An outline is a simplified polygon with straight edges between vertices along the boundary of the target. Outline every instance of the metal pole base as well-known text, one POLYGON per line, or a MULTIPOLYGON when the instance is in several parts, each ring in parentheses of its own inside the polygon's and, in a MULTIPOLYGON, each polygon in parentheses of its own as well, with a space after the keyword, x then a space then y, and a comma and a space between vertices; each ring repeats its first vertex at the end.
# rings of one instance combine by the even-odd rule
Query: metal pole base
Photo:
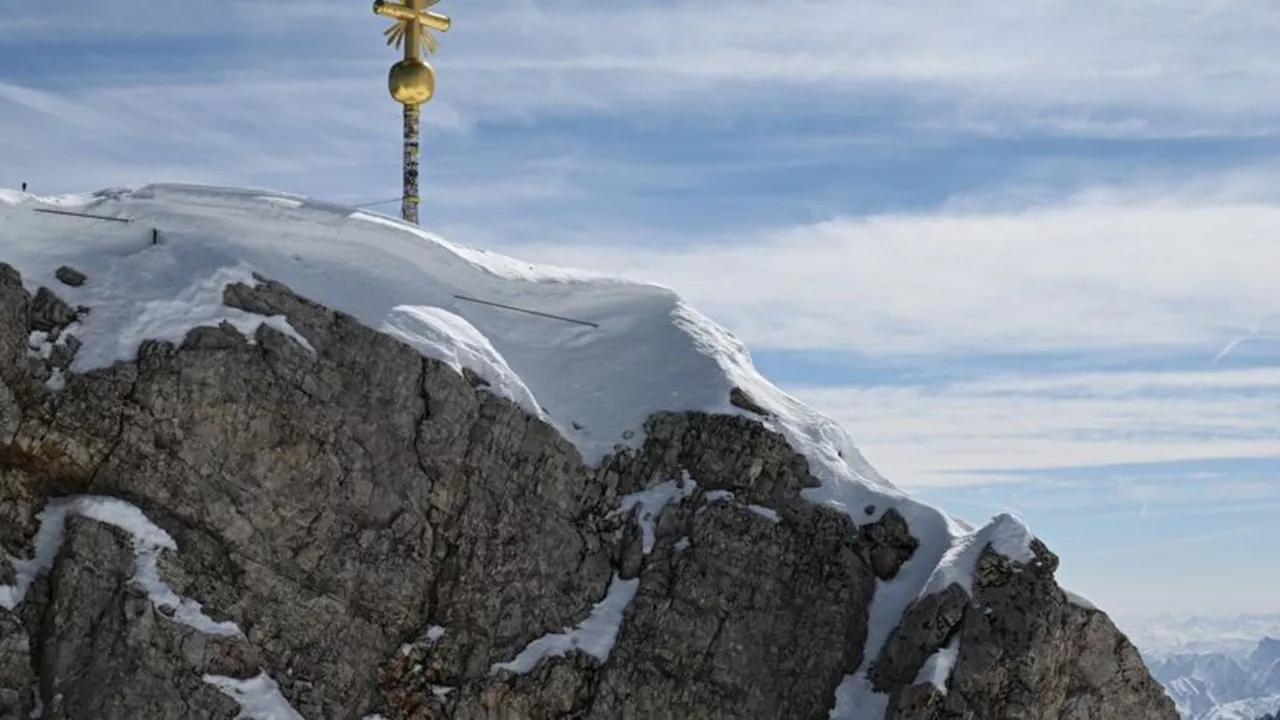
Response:
POLYGON ((419 189, 418 185, 420 146, 420 106, 407 104, 404 107, 404 128, 403 133, 404 145, 402 213, 402 218, 408 223, 419 224, 419 189))

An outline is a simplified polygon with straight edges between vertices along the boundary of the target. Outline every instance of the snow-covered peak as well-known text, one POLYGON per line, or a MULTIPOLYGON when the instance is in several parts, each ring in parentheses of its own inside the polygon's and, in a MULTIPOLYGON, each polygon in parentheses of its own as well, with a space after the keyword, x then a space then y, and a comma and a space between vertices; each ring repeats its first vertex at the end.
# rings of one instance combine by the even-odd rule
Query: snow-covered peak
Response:
POLYGON ((741 412, 728 403, 730 388, 739 383, 767 407, 784 410, 817 446, 847 453, 850 469, 872 485, 889 487, 856 453, 841 430, 773 389, 754 371, 744 346, 664 287, 586 272, 532 264, 457 244, 384 216, 286 195, 253 190, 168 185, 41 199, 10 192, 0 194, 0 216, 7 231, 3 260, 17 266, 29 285, 49 284, 71 303, 93 308, 77 333, 85 344, 72 370, 81 372, 131 358, 143 338, 179 340, 190 327, 226 319, 241 324, 254 319, 221 306, 222 288, 230 282, 252 282, 253 273, 283 282, 301 294, 356 317, 454 365, 468 365, 503 392, 553 423, 580 448, 588 462, 597 461, 618 443, 636 444, 641 421, 654 411, 692 409, 730 413, 741 412), (54 286, 55 269, 70 264, 92 279, 82 288, 54 286), (132 220, 127 224, 32 212, 38 208, 54 208, 132 220), (570 318, 596 327, 513 311, 463 299, 459 296, 570 318), (152 245, 152 228, 159 231, 160 244, 152 245))
POLYGON ((141 339, 179 340, 193 326, 227 320, 241 326, 262 320, 222 306, 222 288, 233 282, 253 282, 253 273, 285 283, 301 294, 387 332, 455 366, 468 365, 502 392, 558 427, 592 464, 620 444, 637 445, 643 419, 661 409, 743 413, 728 400, 735 384, 775 415, 776 423, 820 466, 814 470, 896 498, 901 495, 863 460, 842 428, 774 387, 757 373, 743 344, 661 286, 579 270, 532 264, 451 242, 394 219, 356 209, 268 191, 181 185, 149 186, 51 198, 0 190, 0 219, 7 231, 3 261, 17 266, 29 286, 48 284, 72 304, 93 308, 76 332, 83 344, 72 370, 82 372, 132 358, 141 339), (76 289, 55 284, 54 271, 65 263, 87 274, 91 281, 76 289), (55 209, 130 220, 123 224, 34 211, 55 209), (579 321, 574 323, 484 304, 506 305, 579 321))
POLYGON ((1258 644, 1251 654, 1250 659, 1255 666, 1264 667, 1268 667, 1280 661, 1280 639, 1272 637, 1265 637, 1258 644))
MULTIPOLYGON (((892 507, 904 517, 921 546, 897 577, 876 593, 866 656, 872 658, 908 603, 932 588, 930 576, 963 584, 985 542, 1016 560, 1027 560, 1030 534, 1018 520, 1006 515, 977 530, 901 493, 864 460, 842 427, 769 383, 754 367, 745 345, 662 286, 594 273, 529 263, 448 241, 398 220, 361 210, 268 191, 165 184, 54 198, 0 190, 0 222, 6 230, 0 260, 16 266, 30 290, 49 285, 71 305, 90 308, 71 330, 83 344, 70 370, 81 373, 132 358, 143 339, 181 340, 192 327, 230 321, 245 331, 264 321, 292 333, 284 318, 263 319, 222 305, 222 291, 229 283, 252 282, 255 275, 282 282, 298 293, 349 315, 459 369, 467 367, 488 381, 490 387, 547 420, 579 448, 586 462, 595 463, 618 446, 639 445, 645 418, 660 410, 745 414, 729 400, 738 387, 768 414, 757 418, 786 437, 807 459, 821 487, 806 491, 807 498, 845 511, 859 524, 876 520, 892 507), (54 273, 65 264, 85 274, 89 281, 75 288, 57 283, 54 273), (129 220, 114 222, 44 212, 43 208, 129 220)), ((844 692, 842 706, 852 714, 868 700, 844 692)))

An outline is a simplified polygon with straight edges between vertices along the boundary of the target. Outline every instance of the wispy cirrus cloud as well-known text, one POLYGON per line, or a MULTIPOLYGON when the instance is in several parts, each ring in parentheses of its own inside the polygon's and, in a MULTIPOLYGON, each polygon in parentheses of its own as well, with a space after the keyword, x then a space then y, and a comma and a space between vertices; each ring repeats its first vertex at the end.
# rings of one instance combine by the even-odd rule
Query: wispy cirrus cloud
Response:
MULTIPOLYGON (((1062 374, 1030 372, 1020 376, 984 375, 974 379, 924 381, 916 385, 791 389, 800 397, 833 414, 868 448, 869 459, 896 482, 908 486, 955 486, 1044 479, 1054 471, 1075 468, 1249 458, 1280 459, 1280 369, 1187 372, 1125 372, 1062 374)), ((1145 485, 1126 485, 1125 492, 1134 502, 1144 498, 1138 487, 1156 487, 1149 477, 1145 485)), ((1117 482, 1126 475, 1121 467, 1100 473, 1117 482)), ((1266 491, 1280 501, 1280 485, 1270 483, 1266 491)))
POLYGON ((1046 205, 998 211, 964 209, 839 219, 696 246, 522 244, 516 249, 526 256, 612 270, 669 284, 734 328, 756 348, 840 349, 865 357, 1123 350, 1160 348, 1197 353, 1207 364, 1230 341, 1250 332, 1280 304, 1273 268, 1280 262, 1280 205, 1223 198, 1195 201, 1175 193, 1144 198, 1095 192, 1046 205))
MULTIPOLYGON (((700 116, 734 109, 775 118, 786 135, 785 119, 813 115, 887 121, 900 133, 990 136, 1034 132, 1083 137, 1271 136, 1280 124, 1280 100, 1266 90, 1280 81, 1280 52, 1272 42, 1278 12, 1266 6, 1207 6, 1186 0, 1158 5, 1051 0, 1013 7, 995 0, 931 1, 905 8, 870 0, 736 3, 725 0, 644 3, 605 7, 577 1, 501 0, 481 8, 451 8, 458 18, 437 61, 441 71, 440 96, 426 117, 456 131, 482 123, 532 122, 546 116, 700 116)), ((39 6, 16 6, 0 33, 17 43, 11 51, 32 61, 8 64, 9 82, 32 89, 50 87, 67 100, 92 87, 99 92, 155 90, 152 102, 189 127, 208 127, 244 111, 296 126, 359 110, 359 125, 377 126, 384 108, 376 100, 390 54, 379 45, 380 22, 363 4, 337 1, 269 3, 236 1, 210 6, 155 5, 134 0, 107 0, 55 17, 39 6), (96 62, 71 65, 59 60, 68 44, 80 46, 96 62), (208 106, 182 105, 182 92, 209 98, 208 106), (266 93, 281 100, 275 108, 263 103, 266 93)), ((352 127, 329 138, 340 143, 358 132, 352 127)))

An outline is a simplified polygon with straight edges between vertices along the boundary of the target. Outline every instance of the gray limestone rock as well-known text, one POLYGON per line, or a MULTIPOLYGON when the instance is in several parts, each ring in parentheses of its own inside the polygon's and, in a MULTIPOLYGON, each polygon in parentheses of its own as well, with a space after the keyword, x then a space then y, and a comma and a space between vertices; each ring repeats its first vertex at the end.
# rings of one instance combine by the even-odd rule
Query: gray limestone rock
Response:
POLYGON ((183 340, 181 348, 185 350, 223 350, 234 349, 249 344, 249 340, 231 323, 224 322, 215 327, 205 326, 192 329, 183 340))
POLYGON ((772 417, 771 413, 760 405, 745 391, 736 386, 731 389, 730 396, 730 403, 734 406, 763 417, 772 417))
POLYGON ((556 431, 495 396, 476 392, 458 373, 342 316, 318 310, 266 287, 237 291, 245 303, 272 309, 308 309, 291 317, 328 352, 318 358, 266 325, 251 344, 237 341, 227 328, 192 333, 183 347, 151 341, 140 348, 137 361, 71 379, 47 421, 25 423, 11 448, 34 482, 57 492, 92 492, 131 499, 150 514, 165 517, 184 554, 203 564, 191 575, 195 595, 212 611, 241 625, 299 711, 310 716, 346 716, 373 702, 378 664, 405 638, 431 621, 460 628, 451 638, 461 645, 454 674, 474 678, 539 635, 572 623, 602 592, 612 573, 609 540, 587 524, 609 508, 579 500, 589 477, 572 447, 556 431), (326 323, 318 328, 301 324, 307 317, 326 323))
POLYGON ((643 568, 645 560, 643 542, 644 538, 638 516, 641 507, 637 506, 633 510, 623 528, 618 548, 618 565, 621 579, 629 580, 639 576, 643 568))
POLYGON ((919 683, 900 688, 891 697, 885 715, 886 720, 920 720, 928 718, 938 718, 942 716, 942 708, 946 696, 931 683, 919 683))
POLYGON ((63 336, 61 342, 53 346, 49 360, 49 365, 53 368, 64 370, 69 369, 77 353, 82 346, 82 342, 73 335, 68 334, 63 336))
POLYGON ((489 387, 490 383, 485 379, 473 370, 467 367, 462 367, 462 373, 464 377, 472 387, 489 387))
MULTIPOLYGON (((33 669, 29 634, 18 618, 0 608, 0 720, 13 720, 29 718, 35 705, 37 677, 33 669)), ((5 584, 4 580, 0 578, 0 584, 5 584)))
POLYGON ((960 632, 960 651, 948 700, 963 696, 967 705, 965 717, 990 717, 994 712, 1010 718, 1056 717, 1073 720, 1174 719, 1178 717, 1173 702, 1150 676, 1135 649, 1103 613, 1070 604, 1052 578, 1059 560, 1040 541, 1033 541, 1034 560, 1023 567, 1010 562, 988 548, 983 557, 971 607, 960 632))
POLYGON ((1055 718, 1077 720, 1175 720, 1178 716, 1174 704, 1150 676, 1135 649, 1103 613, 1070 604, 1052 577, 1059 560, 1038 540, 1032 543, 1034 559, 1023 566, 985 547, 978 564, 972 598, 961 606, 963 592, 957 584, 915 603, 883 651, 874 676, 884 689, 892 691, 891 711, 900 717, 977 719, 996 717, 1028 720, 1055 718), (959 641, 958 655, 944 696, 928 685, 911 685, 923 662, 952 636, 959 641))
POLYGON ((84 284, 88 277, 83 273, 69 266, 61 266, 55 272, 55 277, 61 282, 72 287, 78 287, 84 284))
POLYGON ((897 510, 891 508, 876 522, 864 525, 859 529, 860 541, 860 552, 864 561, 881 580, 891 580, 896 576, 901 567, 914 554, 920 543, 912 536, 905 520, 897 510))
POLYGON ((638 593, 600 683, 590 717, 703 718, 778 717, 826 717, 838 683, 858 666, 866 636, 866 612, 873 590, 873 580, 858 559, 848 518, 826 509, 796 502, 783 522, 775 524, 734 503, 715 503, 699 514, 685 508, 680 530, 660 539, 642 575, 638 593), (677 553, 673 547, 679 534, 690 537, 690 547, 677 553))
POLYGON ((969 601, 969 595, 960 585, 952 583, 941 592, 925 596, 908 607, 900 623, 882 648, 879 656, 870 668, 869 677, 877 690, 883 693, 910 686, 929 657, 946 645, 956 631, 965 614, 969 601))
POLYGON ((61 696, 60 713, 65 718, 129 719, 147 717, 226 718, 235 712, 237 704, 201 679, 203 673, 256 675, 251 651, 232 640, 204 634, 164 616, 131 580, 135 573, 135 557, 131 540, 117 529, 74 516, 67 521, 66 536, 49 583, 51 598, 43 613, 38 631, 36 663, 44 706, 54 708, 54 698, 61 696))
MULTIPOLYGON (((45 289, 34 302, 10 267, 0 265, 0 548, 27 557, 40 510, 53 497, 88 493, 126 499, 174 537, 178 550, 161 554, 157 570, 177 594, 200 602, 209 617, 237 624, 244 638, 207 637, 161 612, 132 581, 135 560, 130 539, 112 527, 73 517, 53 570, 33 586, 18 614, 0 614, 0 708, 28 711, 21 686, 39 683, 47 717, 234 717, 237 705, 201 679, 206 672, 244 679, 264 669, 305 718, 358 718, 377 711, 389 718, 826 718, 841 680, 860 666, 877 578, 892 578, 918 545, 895 510, 859 529, 848 516, 800 498, 818 483, 785 439, 748 417, 662 412, 648 419, 640 448, 619 450, 592 469, 555 429, 460 373, 270 280, 227 287, 225 304, 261 315, 284 316, 309 347, 265 324, 247 338, 231 325, 193 329, 181 343, 145 341, 133 361, 70 377, 57 393, 40 385, 47 364, 25 362, 29 332, 70 322, 75 313, 45 289), (588 619, 616 574, 638 584, 606 663, 576 650, 544 659, 526 675, 490 671, 542 637, 588 619), (686 475, 699 487, 680 503, 653 510, 655 547, 646 556, 637 520, 615 514, 620 496, 686 475), (731 490, 736 501, 704 504, 708 490, 731 490), (747 503, 772 508, 778 522, 752 513, 747 503)), ((1170 717, 1133 650, 1102 614, 1065 605, 1046 549, 1041 565, 1026 568, 985 556, 968 604, 949 591, 912 609, 875 667, 896 717, 1170 717), (950 637, 959 637, 960 653, 946 696, 914 683, 920 664, 950 637)))
POLYGON ((502 675, 484 685, 472 685, 457 693, 434 692, 440 705, 453 713, 440 716, 457 720, 490 720, 494 718, 566 718, 591 716, 597 682, 597 663, 583 653, 573 652, 563 658, 554 658, 542 663, 527 675, 502 675))
POLYGON ((59 331, 76 320, 76 311, 70 306, 45 287, 40 287, 31 305, 30 325, 32 330, 51 332, 59 331))
MULTIPOLYGON (((31 297, 23 287, 21 277, 15 268, 0 262, 0 380, 11 388, 21 380, 30 329, 31 297)), ((0 406, 12 406, 13 400, 6 401, 0 396, 0 406)))

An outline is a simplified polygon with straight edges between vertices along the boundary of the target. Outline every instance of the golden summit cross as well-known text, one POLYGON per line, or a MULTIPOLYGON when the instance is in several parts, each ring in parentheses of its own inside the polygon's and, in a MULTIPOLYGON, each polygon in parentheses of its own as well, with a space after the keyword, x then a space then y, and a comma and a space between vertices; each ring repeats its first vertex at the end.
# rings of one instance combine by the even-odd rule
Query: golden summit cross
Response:
POLYGON ((450 19, 446 16, 428 11, 441 0, 409 0, 404 4, 390 3, 383 0, 376 0, 373 7, 375 14, 395 19, 396 23, 384 31, 388 44, 400 48, 406 38, 411 39, 406 48, 406 59, 419 58, 419 52, 428 55, 435 52, 437 44, 433 36, 426 32, 422 32, 423 26, 442 32, 448 31, 451 23, 450 19))
POLYGON ((438 43, 428 30, 447 32, 452 24, 449 17, 429 11, 440 0, 405 0, 404 4, 380 0, 374 0, 373 9, 375 14, 393 19, 395 23, 384 32, 388 45, 404 48, 404 58, 392 66, 388 81, 391 97, 404 106, 404 158, 402 208, 402 219, 417 224, 419 207, 418 184, 420 141, 420 107, 435 95, 435 71, 421 57, 435 52, 438 43))

